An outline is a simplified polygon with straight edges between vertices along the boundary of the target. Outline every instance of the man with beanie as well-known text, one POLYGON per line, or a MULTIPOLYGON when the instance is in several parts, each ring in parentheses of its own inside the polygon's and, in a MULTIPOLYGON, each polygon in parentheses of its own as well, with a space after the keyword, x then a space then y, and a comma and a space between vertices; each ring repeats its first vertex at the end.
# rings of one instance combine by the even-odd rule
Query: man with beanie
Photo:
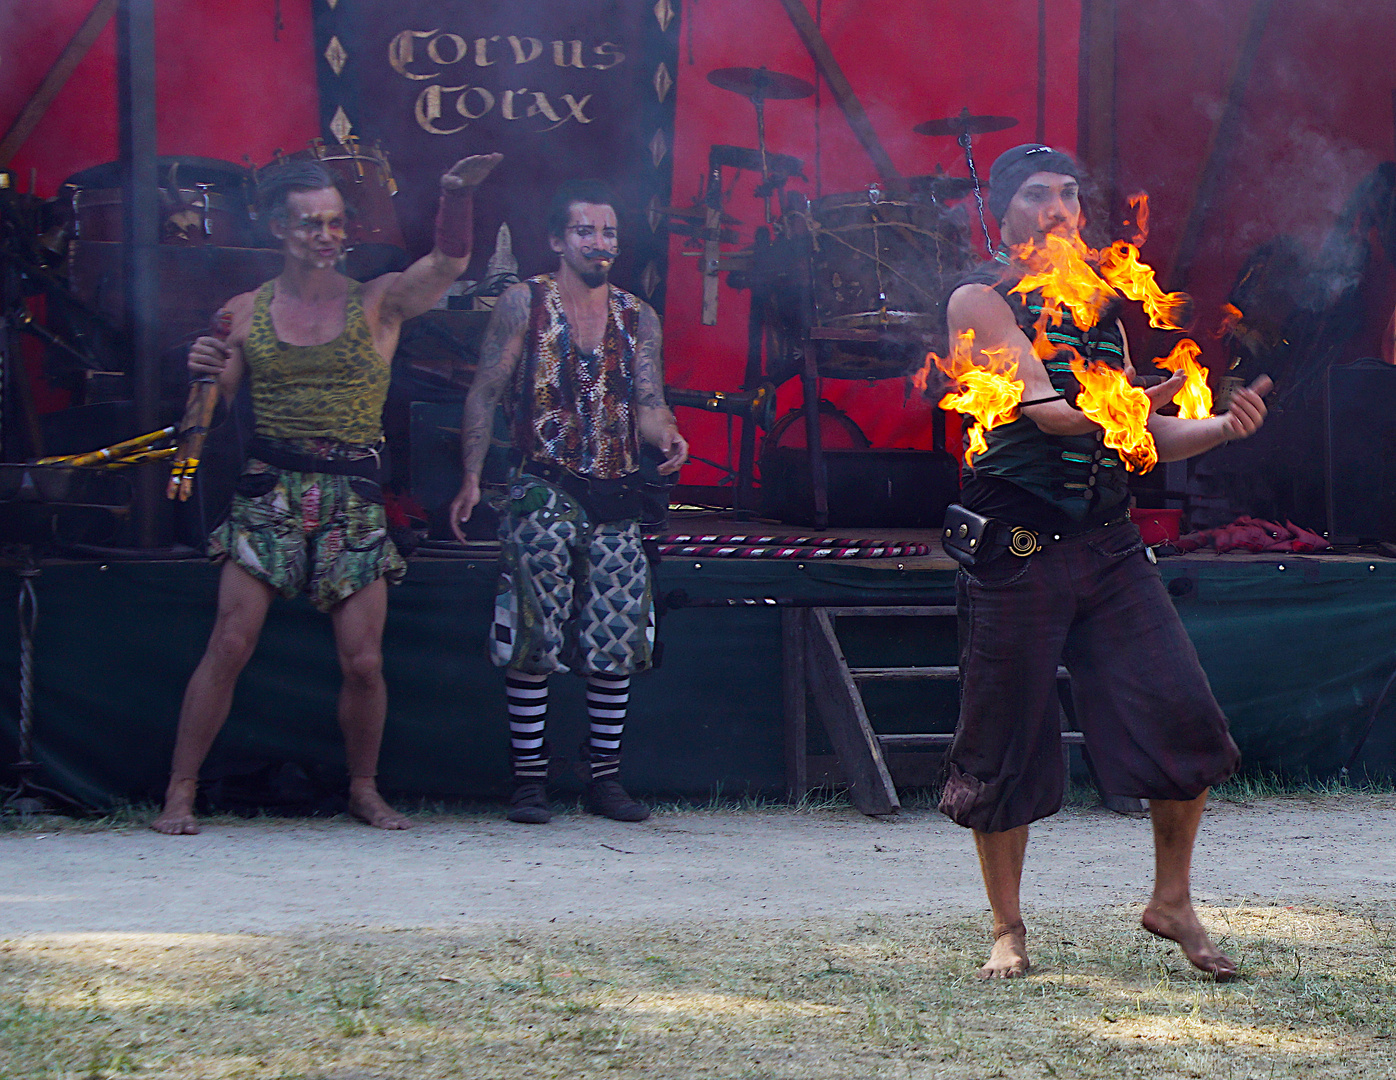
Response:
POLYGON ((562 184, 548 212, 550 247, 559 257, 558 270, 513 286, 502 294, 493 312, 464 412, 462 431, 464 483, 449 512, 457 538, 480 498, 480 476, 492 435, 495 408, 504 396, 519 464, 509 483, 500 523, 502 570, 490 643, 495 664, 505 667, 515 791, 507 814, 511 821, 541 825, 552 817, 545 789, 550 759, 545 733, 549 674, 571 670, 586 676, 590 734, 582 753, 588 779, 585 806, 593 813, 622 821, 644 821, 650 811, 626 792, 617 778, 631 675, 650 667, 653 627, 648 560, 641 545, 639 468, 642 441, 660 450, 660 474, 674 474, 687 458, 688 448, 663 397, 660 320, 650 306, 607 281, 619 247, 615 201, 608 189, 594 180, 562 184))
MULTIPOLYGON (((1104 431, 1075 407, 1079 386, 1068 363, 1072 355, 1132 373, 1123 326, 1112 317, 1083 332, 1067 312, 1043 330, 1058 352, 1044 362, 1033 349, 1043 296, 1010 292, 1027 271, 1020 259, 1051 234, 1075 240, 1081 227, 1080 168, 1070 154, 1029 143, 1006 151, 991 167, 989 205, 1000 226, 1002 244, 989 268, 965 279, 948 298, 947 319, 952 340, 971 330, 976 363, 990 350, 1009 350, 1024 388, 1018 418, 984 433, 988 445, 963 471, 961 505, 987 522, 979 552, 957 575, 962 693, 959 725, 948 755, 941 811, 973 831, 994 921, 994 946, 980 974, 987 978, 1022 976, 1030 968, 1019 896, 1029 824, 1060 809, 1065 779, 1058 720, 1057 667, 1064 662, 1070 672, 1076 716, 1103 788, 1108 794, 1149 800, 1155 842, 1156 874, 1153 895, 1141 918, 1145 930, 1178 943, 1194 966, 1220 980, 1234 977, 1237 966, 1210 941, 1190 900, 1190 857, 1209 787, 1234 773, 1240 757, 1175 610, 1128 514, 1129 491, 1119 453, 1104 444, 1104 431)), ((1268 379, 1235 393, 1228 413, 1194 421, 1152 413, 1147 421, 1161 461, 1180 460, 1253 433, 1263 423, 1268 379)), ((1168 402, 1182 385, 1178 376, 1147 392, 1155 409, 1168 402)))

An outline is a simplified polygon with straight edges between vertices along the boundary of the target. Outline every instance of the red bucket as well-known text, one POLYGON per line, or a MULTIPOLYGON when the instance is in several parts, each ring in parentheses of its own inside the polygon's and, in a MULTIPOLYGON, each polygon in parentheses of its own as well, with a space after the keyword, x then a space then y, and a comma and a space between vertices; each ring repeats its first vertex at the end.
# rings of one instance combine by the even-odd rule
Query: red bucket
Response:
POLYGON ((1144 542, 1150 546, 1179 539, 1182 511, 1178 509, 1156 508, 1135 508, 1130 510, 1130 518, 1139 529, 1144 542))

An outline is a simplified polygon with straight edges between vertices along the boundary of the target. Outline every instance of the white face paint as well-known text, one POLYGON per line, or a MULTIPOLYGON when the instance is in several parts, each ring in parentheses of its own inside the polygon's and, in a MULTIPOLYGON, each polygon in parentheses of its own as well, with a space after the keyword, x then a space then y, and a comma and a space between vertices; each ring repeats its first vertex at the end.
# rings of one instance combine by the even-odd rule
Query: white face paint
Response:
POLYGON ((593 288, 605 283, 618 252, 617 216, 610 205, 577 202, 570 207, 569 222, 561 237, 551 237, 550 242, 552 250, 560 255, 562 260, 584 283, 593 288))

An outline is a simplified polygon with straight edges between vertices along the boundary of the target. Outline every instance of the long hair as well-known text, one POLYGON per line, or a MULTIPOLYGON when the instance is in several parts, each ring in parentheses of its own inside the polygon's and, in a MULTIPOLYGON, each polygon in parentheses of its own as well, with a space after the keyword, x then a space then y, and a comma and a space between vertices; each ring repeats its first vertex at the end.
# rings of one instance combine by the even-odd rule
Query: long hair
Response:
POLYGON ((311 161, 293 161, 279 164, 265 171, 258 177, 257 190, 257 200, 260 219, 264 222, 275 220, 286 220, 287 200, 291 193, 321 190, 336 187, 334 178, 321 164, 311 161))

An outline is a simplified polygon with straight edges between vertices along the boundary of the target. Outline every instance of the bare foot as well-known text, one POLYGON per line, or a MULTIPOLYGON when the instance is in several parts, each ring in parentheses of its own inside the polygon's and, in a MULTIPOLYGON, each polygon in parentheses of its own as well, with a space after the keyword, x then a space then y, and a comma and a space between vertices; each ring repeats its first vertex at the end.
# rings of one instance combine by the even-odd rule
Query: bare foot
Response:
POLYGON ((997 929, 996 936, 989 960, 979 971, 979 977, 986 979, 1005 979, 1025 976, 1031 967, 1026 948, 1026 931, 1023 922, 997 929))
POLYGON ((402 814, 392 808, 382 797, 371 780, 370 780, 367 784, 351 783, 348 802, 348 809, 351 814, 373 827, 386 830, 405 830, 411 828, 411 822, 402 814))
POLYGON ((1180 906, 1169 906, 1152 900, 1144 911, 1141 920, 1142 927, 1151 934, 1179 944, 1189 961, 1197 968, 1220 982, 1233 980, 1237 974, 1237 964, 1213 944, 1197 917, 1191 903, 1186 902, 1180 906))
POLYGON ((198 780, 172 780, 168 784, 163 811, 151 824, 152 829, 165 835, 194 835, 201 831, 194 813, 194 806, 198 780))

